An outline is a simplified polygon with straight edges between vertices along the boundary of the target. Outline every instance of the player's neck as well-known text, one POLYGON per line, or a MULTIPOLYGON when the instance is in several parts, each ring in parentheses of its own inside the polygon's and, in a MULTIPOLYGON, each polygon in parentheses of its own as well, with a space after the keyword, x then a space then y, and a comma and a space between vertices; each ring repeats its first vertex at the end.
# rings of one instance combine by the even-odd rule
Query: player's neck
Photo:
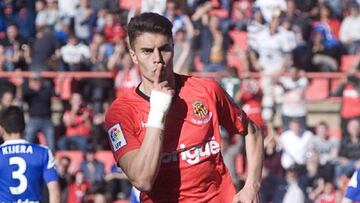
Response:
POLYGON ((4 133, 3 137, 4 141, 13 140, 21 139, 21 134, 19 133, 4 133))

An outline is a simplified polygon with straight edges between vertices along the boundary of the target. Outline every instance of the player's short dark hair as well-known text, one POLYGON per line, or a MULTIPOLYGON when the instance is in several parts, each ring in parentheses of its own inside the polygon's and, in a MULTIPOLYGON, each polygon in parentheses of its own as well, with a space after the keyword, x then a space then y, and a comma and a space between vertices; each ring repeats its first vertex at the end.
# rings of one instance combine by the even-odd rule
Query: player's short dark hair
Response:
POLYGON ((0 112, 0 126, 8 133, 18 133, 22 134, 25 128, 25 123, 24 114, 22 110, 18 107, 14 106, 9 106, 11 107, 6 108, 0 112))
POLYGON ((146 12, 132 18, 131 19, 128 25, 127 29, 129 40, 130 46, 133 47, 135 39, 142 34, 148 32, 148 33, 152 33, 161 34, 166 36, 172 38, 172 23, 165 17, 156 13, 146 12))

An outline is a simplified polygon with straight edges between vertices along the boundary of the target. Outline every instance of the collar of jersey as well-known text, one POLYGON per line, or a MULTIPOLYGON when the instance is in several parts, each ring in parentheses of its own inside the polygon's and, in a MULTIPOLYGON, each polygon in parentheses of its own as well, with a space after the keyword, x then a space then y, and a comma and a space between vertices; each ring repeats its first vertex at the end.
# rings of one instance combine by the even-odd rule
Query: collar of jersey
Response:
POLYGON ((29 142, 23 139, 15 139, 13 140, 8 140, 6 141, 1 145, 0 146, 2 146, 14 144, 22 144, 29 143, 29 142))

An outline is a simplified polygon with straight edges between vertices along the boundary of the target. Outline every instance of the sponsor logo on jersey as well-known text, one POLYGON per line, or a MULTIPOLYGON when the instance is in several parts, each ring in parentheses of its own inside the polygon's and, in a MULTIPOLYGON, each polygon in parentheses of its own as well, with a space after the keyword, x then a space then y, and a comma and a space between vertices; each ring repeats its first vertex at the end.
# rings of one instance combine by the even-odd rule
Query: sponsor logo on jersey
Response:
POLYGON ((190 165, 193 165, 198 163, 202 160, 213 155, 219 154, 220 150, 220 146, 218 142, 216 141, 214 137, 213 138, 205 143, 195 146, 192 147, 188 149, 187 148, 185 144, 180 144, 180 146, 181 152, 176 151, 168 153, 169 152, 162 152, 161 155, 162 159, 162 163, 178 162, 180 156, 180 159, 184 161, 190 165))
POLYGON ((121 128, 120 125, 121 124, 115 124, 115 125, 111 127, 108 131, 108 134, 110 138, 112 145, 114 151, 116 151, 125 146, 127 143, 121 128))
POLYGON ((208 111, 207 107, 201 102, 200 101, 196 101, 192 104, 193 110, 193 114, 196 115, 195 117, 191 118, 191 122, 197 125, 202 125, 207 123, 211 120, 212 114, 212 113, 208 111))
POLYGON ((203 118, 208 114, 208 110, 205 105, 201 102, 200 101, 196 101, 192 104, 193 108, 193 113, 197 116, 201 118, 203 118))

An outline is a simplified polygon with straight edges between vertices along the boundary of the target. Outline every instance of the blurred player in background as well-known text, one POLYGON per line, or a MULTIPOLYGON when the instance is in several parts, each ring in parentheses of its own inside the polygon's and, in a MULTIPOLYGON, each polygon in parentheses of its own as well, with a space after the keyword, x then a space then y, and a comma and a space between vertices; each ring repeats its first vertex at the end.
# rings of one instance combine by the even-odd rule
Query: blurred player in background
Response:
POLYGON ((348 184, 348 188, 347 189, 344 197, 342 201, 342 203, 359 203, 360 201, 360 169, 357 169, 354 173, 350 180, 348 184))
POLYGON ((0 181, 0 202, 13 202, 20 203, 27 202, 39 203, 44 201, 42 194, 42 185, 45 182, 49 191, 49 203, 59 203, 60 199, 60 193, 58 181, 58 176, 55 167, 55 160, 49 148, 35 144, 30 143, 21 138, 25 127, 25 124, 23 111, 19 108, 14 106, 10 106, 2 111, 0 115, 0 134, 4 140, 4 142, 0 147, 0 172, 1 176, 0 181))

